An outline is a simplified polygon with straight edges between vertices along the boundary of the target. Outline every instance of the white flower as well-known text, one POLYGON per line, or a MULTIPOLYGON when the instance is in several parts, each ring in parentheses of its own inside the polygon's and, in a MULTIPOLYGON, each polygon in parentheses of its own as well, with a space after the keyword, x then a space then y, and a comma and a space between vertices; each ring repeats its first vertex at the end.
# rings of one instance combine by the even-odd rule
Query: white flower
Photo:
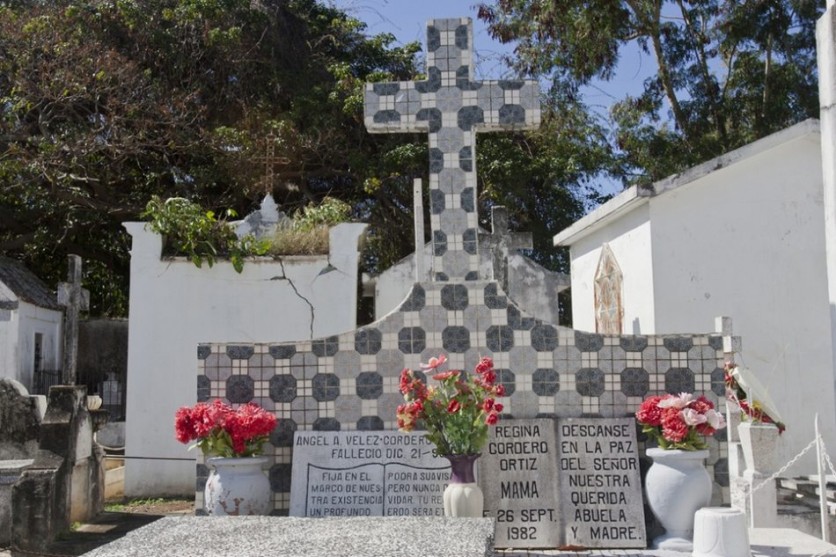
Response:
POLYGON ((684 409, 695 399, 692 393, 681 393, 677 396, 671 396, 665 398, 658 403, 658 408, 669 408, 684 409))
POLYGON ((709 409, 706 413, 705 416, 709 425, 716 430, 722 429, 726 427, 726 425, 723 414, 713 409, 709 409))
POLYGON ((704 423, 708 420, 707 416, 702 414, 695 410, 690 408, 686 408, 680 412, 682 418, 686 425, 691 426, 695 426, 704 423))

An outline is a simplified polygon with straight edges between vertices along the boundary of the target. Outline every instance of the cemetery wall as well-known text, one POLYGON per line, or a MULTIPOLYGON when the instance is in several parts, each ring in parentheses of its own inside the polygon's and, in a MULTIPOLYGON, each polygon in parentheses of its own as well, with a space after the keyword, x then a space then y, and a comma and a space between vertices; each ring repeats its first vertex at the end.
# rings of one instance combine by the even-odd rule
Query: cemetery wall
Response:
MULTIPOLYGON (((827 280, 819 130, 817 121, 807 121, 694 169, 677 178, 655 184, 654 191, 631 211, 572 241, 573 316, 577 329, 594 330, 593 279, 603 243, 608 243, 623 272, 624 331, 648 333, 702 330, 718 315, 732 316, 734 333, 745 340, 736 361, 751 369, 771 392, 789 429, 779 443, 782 461, 790 460, 814 438, 813 419, 819 413, 827 446, 836 447, 836 417, 827 280), (640 226, 647 233, 635 235, 640 226)), ((814 469, 812 456, 805 461, 810 470, 814 469)))
MULTIPOLYGON (((352 332, 293 343, 246 343, 202 344, 198 350, 198 400, 221 398, 235 404, 252 401, 275 413, 280 421, 266 453, 273 459, 269 474, 277 514, 289 512, 293 437, 294 431, 396 430, 395 409, 404 399, 399 391, 399 374, 405 366, 416 370, 432 356, 447 352, 451 369, 472 369, 481 356, 491 356, 506 392, 504 419, 544 417, 631 417, 644 398, 655 393, 703 392, 724 409, 723 385, 724 339, 720 334, 664 336, 604 336, 557 327, 525 315, 499 290, 496 282, 472 281, 465 283, 418 283, 399 309, 376 322, 352 332)), ((726 443, 711 439, 708 466, 715 480, 714 503, 728 502, 728 464, 726 443)), ((198 454, 196 495, 200 504, 207 471, 198 454)))
POLYGON ((79 322, 78 356, 77 371, 78 383, 87 385, 89 394, 99 394, 103 399, 103 408, 109 410, 111 421, 124 421, 124 392, 127 376, 128 338, 128 319, 93 319, 79 322))
POLYGON ((245 343, 310 339, 337 334, 355 328, 358 285, 358 242, 365 228, 364 224, 341 224, 331 230, 329 256, 288 257, 277 260, 264 258, 247 261, 241 274, 236 273, 228 261, 219 261, 212 267, 198 268, 185 258, 161 259, 161 237, 145 230, 144 223, 126 223, 126 227, 132 236, 131 283, 126 432, 126 468, 125 491, 127 497, 191 493, 194 487, 193 453, 174 439, 173 418, 178 407, 195 403, 194 357, 198 343, 212 340, 245 343))

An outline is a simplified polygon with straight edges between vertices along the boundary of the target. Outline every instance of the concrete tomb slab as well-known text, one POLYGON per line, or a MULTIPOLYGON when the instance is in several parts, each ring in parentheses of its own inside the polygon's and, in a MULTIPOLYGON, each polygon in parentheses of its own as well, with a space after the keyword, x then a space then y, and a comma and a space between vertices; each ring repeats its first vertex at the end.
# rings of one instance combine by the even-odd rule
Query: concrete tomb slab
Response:
POLYGON ((412 518, 386 517, 327 518, 317 519, 293 517, 193 517, 166 517, 131 532, 121 539, 84 554, 88 557, 235 557, 250 555, 280 555, 284 557, 330 557, 342 555, 356 557, 388 557, 402 555, 420 555, 438 557, 486 557, 492 555, 493 522, 485 518, 474 519, 425 517, 412 518))

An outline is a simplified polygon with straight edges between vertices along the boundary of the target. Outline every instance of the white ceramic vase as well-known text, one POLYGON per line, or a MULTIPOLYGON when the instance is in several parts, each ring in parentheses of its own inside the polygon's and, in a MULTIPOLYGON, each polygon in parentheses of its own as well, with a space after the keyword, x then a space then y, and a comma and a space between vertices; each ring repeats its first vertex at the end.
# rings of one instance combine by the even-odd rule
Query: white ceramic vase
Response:
POLYGON ((710 503, 712 490, 712 482, 703 462, 709 455, 709 450, 689 451, 652 448, 647 450, 647 455, 653 462, 646 475, 645 488, 648 503, 653 513, 665 529, 667 533, 654 539, 652 548, 689 552, 693 550, 693 540, 694 519, 696 511, 710 503))
POLYGON ((265 457, 243 457, 239 458, 209 457, 206 463, 211 469, 204 491, 204 509, 211 516, 268 515, 272 509, 271 489, 269 480, 262 468, 269 460, 265 457))
POLYGON ((473 455, 445 455, 451 464, 451 479, 444 491, 443 498, 444 513, 445 517, 476 517, 480 518, 483 516, 484 502, 483 494, 475 479, 474 466, 476 459, 481 455, 475 454, 473 455))

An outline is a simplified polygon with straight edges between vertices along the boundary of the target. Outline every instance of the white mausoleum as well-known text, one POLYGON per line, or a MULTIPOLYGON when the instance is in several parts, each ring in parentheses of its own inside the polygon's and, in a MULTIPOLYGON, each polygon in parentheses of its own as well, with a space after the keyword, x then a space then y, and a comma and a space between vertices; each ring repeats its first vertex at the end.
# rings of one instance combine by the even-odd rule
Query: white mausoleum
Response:
POLYGON ((779 445, 784 458, 791 458, 814 438, 814 415, 818 412, 828 447, 836 447, 836 414, 825 242, 820 122, 808 120, 647 187, 630 187, 554 237, 555 245, 570 246, 573 328, 600 333, 657 334, 714 330, 715 316, 731 316, 735 335, 742 337, 742 349, 735 359, 752 370, 770 390, 788 427, 779 445))
POLYGON ((0 256, 0 378, 16 379, 30 392, 34 392, 35 375, 42 370, 60 370, 62 353, 62 331, 63 309, 58 305, 56 295, 37 277, 16 260, 0 256))

